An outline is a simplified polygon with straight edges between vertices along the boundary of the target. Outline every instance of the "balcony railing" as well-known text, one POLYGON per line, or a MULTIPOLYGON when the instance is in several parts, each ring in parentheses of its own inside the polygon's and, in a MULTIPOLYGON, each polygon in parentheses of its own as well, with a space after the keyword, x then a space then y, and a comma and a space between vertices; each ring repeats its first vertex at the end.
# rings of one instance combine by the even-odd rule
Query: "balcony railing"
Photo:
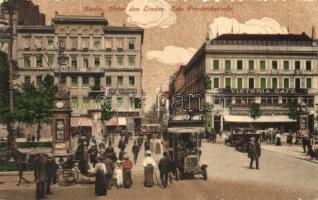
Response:
MULTIPOLYGON (((271 114, 278 115, 284 115, 288 114, 289 110, 289 106, 284 104, 273 104, 267 105, 261 104, 260 107, 261 112, 262 110, 262 115, 273 115, 271 114)), ((249 115, 250 113, 250 108, 248 104, 232 104, 230 107, 230 114, 235 115, 249 115)))

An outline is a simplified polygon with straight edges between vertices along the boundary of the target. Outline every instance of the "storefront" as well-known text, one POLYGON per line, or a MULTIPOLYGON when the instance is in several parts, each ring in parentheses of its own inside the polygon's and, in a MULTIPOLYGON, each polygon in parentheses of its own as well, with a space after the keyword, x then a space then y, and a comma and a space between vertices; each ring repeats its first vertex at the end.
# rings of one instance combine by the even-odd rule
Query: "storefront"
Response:
POLYGON ((309 116, 308 127, 314 127, 314 121, 315 113, 313 112, 314 108, 314 96, 308 93, 307 89, 233 89, 228 88, 224 89, 219 89, 217 92, 211 93, 211 100, 214 104, 214 108, 212 113, 213 127, 217 132, 222 131, 226 131, 232 128, 253 126, 259 129, 273 128, 277 128, 283 131, 294 130, 300 127, 297 118, 292 119, 290 115, 292 105, 304 105, 306 111, 305 115, 309 116), (261 114, 254 119, 251 116, 251 110, 250 105, 256 103, 261 114), (314 114, 308 115, 312 113, 314 114))

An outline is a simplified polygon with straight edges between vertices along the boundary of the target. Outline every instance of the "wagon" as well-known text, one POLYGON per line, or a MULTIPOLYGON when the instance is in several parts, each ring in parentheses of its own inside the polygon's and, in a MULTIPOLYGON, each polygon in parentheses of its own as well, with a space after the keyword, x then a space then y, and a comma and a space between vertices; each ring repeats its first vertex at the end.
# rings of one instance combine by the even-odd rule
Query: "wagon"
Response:
POLYGON ((186 177, 192 177, 196 175, 202 175, 203 179, 207 180, 207 164, 200 164, 201 146, 202 134, 204 131, 203 121, 188 121, 183 120, 180 122, 169 122, 168 130, 165 137, 166 137, 168 144, 168 148, 169 154, 174 162, 176 171, 176 176, 177 180, 182 179, 186 177), (201 122, 203 123, 201 127, 201 122))

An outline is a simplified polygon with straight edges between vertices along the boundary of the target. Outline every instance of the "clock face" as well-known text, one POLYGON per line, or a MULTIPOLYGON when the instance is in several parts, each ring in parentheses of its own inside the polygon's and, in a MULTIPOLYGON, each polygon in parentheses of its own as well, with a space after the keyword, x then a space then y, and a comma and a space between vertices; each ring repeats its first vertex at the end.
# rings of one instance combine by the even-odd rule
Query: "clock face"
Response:
POLYGON ((57 101, 56 103, 56 107, 60 109, 64 107, 64 101, 57 101))

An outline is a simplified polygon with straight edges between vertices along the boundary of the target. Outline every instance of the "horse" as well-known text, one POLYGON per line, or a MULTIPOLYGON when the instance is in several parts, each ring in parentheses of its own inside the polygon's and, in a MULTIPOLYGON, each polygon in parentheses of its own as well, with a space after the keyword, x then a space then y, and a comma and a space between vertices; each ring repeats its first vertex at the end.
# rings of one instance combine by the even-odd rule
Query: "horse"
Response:
POLYGON ((13 157, 15 161, 17 169, 19 173, 19 180, 17 184, 18 187, 21 184, 22 180, 27 183, 30 183, 30 181, 29 181, 23 177, 23 171, 28 167, 34 167, 35 164, 37 160, 39 160, 41 156, 44 156, 40 153, 34 154, 24 153, 15 148, 9 148, 11 149, 7 149, 7 155, 11 155, 11 157, 13 157))

